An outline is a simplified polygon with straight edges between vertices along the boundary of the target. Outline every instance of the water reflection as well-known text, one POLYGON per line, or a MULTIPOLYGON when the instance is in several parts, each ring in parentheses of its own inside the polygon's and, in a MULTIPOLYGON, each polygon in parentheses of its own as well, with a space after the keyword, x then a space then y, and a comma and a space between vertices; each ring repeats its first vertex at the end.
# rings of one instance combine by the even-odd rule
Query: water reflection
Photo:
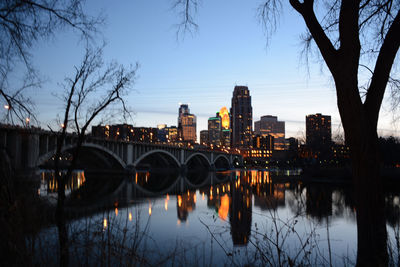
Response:
MULTIPOLYGON (((54 171, 42 170, 40 172, 41 181, 40 179, 40 186, 38 190, 38 195, 45 197, 49 196, 53 197, 57 196, 58 184, 54 171)), ((66 182, 65 187, 65 192, 67 196, 73 191, 79 188, 84 184, 86 180, 85 175, 83 170, 77 170, 72 173, 72 177, 66 182)))
MULTIPOLYGON (((102 210, 102 214, 98 214, 102 230, 111 229, 111 225, 125 217, 125 222, 134 220, 132 214, 141 214, 142 216, 136 216, 133 224, 148 227, 148 223, 151 219, 151 227, 147 229, 146 235, 162 244, 178 238, 188 239, 188 236, 202 241, 212 226, 218 227, 218 237, 224 240, 223 244, 232 250, 239 248, 253 249, 260 235, 264 238, 273 225, 287 228, 298 236, 308 238, 310 233, 314 233, 313 239, 317 240, 320 253, 327 253, 328 247, 337 257, 337 263, 344 254, 350 259, 356 254, 356 234, 355 209, 352 187, 344 185, 321 183, 307 183, 292 176, 295 171, 283 172, 260 170, 238 171, 190 173, 183 177, 180 173, 138 172, 134 175, 118 179, 112 176, 101 177, 80 173, 69 183, 72 188, 79 188, 80 202, 74 213, 80 208, 86 211, 92 206, 97 205, 96 210, 102 210), (92 192, 90 196, 99 194, 97 201, 84 201, 85 191, 92 192), (205 229, 200 220, 210 228, 205 229), (103 215, 107 210, 107 217, 103 215)), ((394 189, 386 193, 386 212, 389 227, 393 228, 392 237, 398 235, 400 203, 400 193, 394 189)), ((296 244, 299 240, 286 237, 288 244, 296 244)), ((82 212, 76 223, 88 217, 87 213, 82 212)), ((53 188, 54 180, 43 183, 49 188, 53 188)))

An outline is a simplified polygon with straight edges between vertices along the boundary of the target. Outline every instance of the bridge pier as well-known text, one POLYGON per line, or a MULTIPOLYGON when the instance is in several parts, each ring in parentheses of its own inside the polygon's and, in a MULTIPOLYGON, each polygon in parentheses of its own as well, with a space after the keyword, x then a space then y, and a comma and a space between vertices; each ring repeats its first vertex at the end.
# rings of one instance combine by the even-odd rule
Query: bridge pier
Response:
POLYGON ((216 170, 216 167, 214 163, 213 162, 210 166, 209 170, 213 172, 217 171, 216 170))
POLYGON ((179 169, 179 174, 182 176, 186 177, 188 170, 188 169, 186 164, 181 164, 180 168, 179 169))

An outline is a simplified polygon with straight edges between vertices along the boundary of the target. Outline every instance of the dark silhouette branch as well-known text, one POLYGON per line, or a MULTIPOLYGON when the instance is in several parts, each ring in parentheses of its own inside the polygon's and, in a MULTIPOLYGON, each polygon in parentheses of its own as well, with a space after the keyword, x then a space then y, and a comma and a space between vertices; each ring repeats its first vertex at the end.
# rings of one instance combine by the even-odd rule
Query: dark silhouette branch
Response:
MULTIPOLYGON (((26 69, 26 79, 30 79, 34 83, 40 85, 42 81, 39 79, 35 69, 31 62, 32 56, 32 45, 38 41, 55 35, 58 30, 65 27, 77 30, 87 43, 92 39, 93 34, 97 33, 97 27, 103 23, 104 19, 102 16, 94 17, 89 16, 83 12, 83 0, 9 0, 0 2, 0 73, 2 81, 7 81, 17 64, 22 61, 26 69)), ((12 97, 14 90, 5 86, 8 83, 3 83, 0 89, 0 96, 10 107, 7 116, 14 122, 14 115, 18 120, 22 121, 33 113, 32 106, 24 103, 31 103, 30 99, 18 97, 12 97)))
POLYGON ((398 52, 400 44, 400 12, 399 10, 393 22, 388 31, 384 40, 377 59, 373 73, 371 84, 369 88, 365 102, 365 107, 367 112, 371 120, 375 125, 376 128, 380 109, 385 91, 396 55, 398 52))
POLYGON ((316 17, 315 13, 313 9, 313 0, 307 0, 301 3, 297 0, 290 0, 290 3, 295 10, 300 14, 301 14, 307 26, 309 31, 320 50, 321 54, 325 61, 328 67, 332 71, 336 71, 337 66, 336 62, 337 58, 337 52, 327 35, 325 33, 321 25, 318 21, 316 17))

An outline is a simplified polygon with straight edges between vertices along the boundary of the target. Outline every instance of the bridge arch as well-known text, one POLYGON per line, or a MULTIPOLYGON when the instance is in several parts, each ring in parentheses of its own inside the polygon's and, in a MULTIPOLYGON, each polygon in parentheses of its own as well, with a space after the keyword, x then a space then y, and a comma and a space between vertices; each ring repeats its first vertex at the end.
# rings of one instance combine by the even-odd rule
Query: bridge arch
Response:
POLYGON ((223 169, 230 169, 231 165, 231 163, 229 159, 229 158, 222 154, 220 154, 214 158, 214 162, 213 163, 216 168, 220 167, 217 165, 219 165, 218 163, 222 161, 225 161, 225 163, 223 167, 223 169))
MULTIPOLYGON (((126 168, 126 163, 116 154, 103 146, 91 143, 85 143, 81 145, 84 148, 88 148, 98 150, 103 152, 110 156, 118 162, 122 168, 126 168)), ((39 166, 43 164, 53 156, 55 155, 56 151, 56 149, 53 150, 48 152, 42 155, 38 158, 36 162, 36 166, 39 166)), ((67 145, 62 147, 61 153, 63 153, 69 150, 76 148, 76 144, 70 144, 72 145, 67 145)))
POLYGON ((214 158, 214 160, 213 164, 215 164, 217 161, 218 160, 222 158, 224 158, 228 164, 232 164, 231 163, 228 157, 224 155, 220 154, 214 158))
POLYGON ((140 162, 148 156, 157 153, 159 153, 167 155, 175 161, 178 167, 182 166, 181 165, 179 161, 173 154, 168 151, 159 149, 154 149, 156 150, 151 150, 145 153, 139 157, 134 161, 133 166, 136 167, 140 162))
POLYGON ((210 167, 212 163, 211 164, 210 160, 202 153, 197 152, 192 154, 185 160, 185 165, 187 165, 191 159, 195 157, 196 156, 200 156, 204 158, 207 162, 209 165, 210 167))
POLYGON ((137 183, 133 183, 133 185, 139 192, 145 196, 153 197, 156 196, 164 195, 168 193, 170 193, 175 190, 174 189, 178 187, 181 182, 183 178, 180 176, 178 176, 176 180, 167 188, 164 189, 160 191, 157 191, 155 192, 147 189, 137 183))

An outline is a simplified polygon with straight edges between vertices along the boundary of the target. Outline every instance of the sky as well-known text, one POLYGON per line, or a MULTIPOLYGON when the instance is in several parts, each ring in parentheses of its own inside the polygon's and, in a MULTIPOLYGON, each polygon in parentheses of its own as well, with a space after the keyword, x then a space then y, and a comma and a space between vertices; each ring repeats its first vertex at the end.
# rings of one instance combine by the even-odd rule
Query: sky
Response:
MULTIPOLYGON (((125 100, 134 112, 133 119, 127 122, 136 126, 155 127, 159 124, 177 125, 179 103, 188 103, 191 112, 197 116, 197 133, 207 128, 207 120, 224 106, 230 109, 233 90, 235 85, 248 85, 252 99, 253 122, 259 120, 262 115, 273 115, 286 122, 286 137, 299 137, 305 134, 305 115, 319 113, 332 116, 332 131, 334 135, 340 130, 340 119, 336 104, 336 94, 328 69, 316 58, 311 56, 308 66, 301 54, 302 48, 300 36, 305 30, 305 25, 300 16, 289 7, 284 7, 285 11, 280 21, 276 32, 267 44, 267 38, 262 24, 257 16, 257 8, 261 2, 238 0, 202 1, 194 18, 199 27, 193 34, 187 33, 178 37, 176 24, 180 22, 178 11, 172 9, 173 0, 139 0, 123 1, 89 0, 84 9, 90 14, 96 15, 102 12, 106 18, 106 23, 101 28, 97 43, 100 45, 104 39, 107 45, 104 50, 105 61, 115 60, 124 65, 139 63, 139 67, 133 90, 125 100)), ((49 40, 40 41, 32 47, 33 62, 46 81, 40 89, 29 92, 36 106, 37 116, 43 126, 54 123, 57 113, 61 114, 63 102, 53 95, 63 91, 61 84, 66 77, 74 75, 74 66, 79 65, 84 52, 84 46, 76 33, 66 30, 61 31, 49 40)), ((380 115, 378 134, 384 135, 398 135, 398 127, 393 122, 393 117, 386 99, 380 115)))

